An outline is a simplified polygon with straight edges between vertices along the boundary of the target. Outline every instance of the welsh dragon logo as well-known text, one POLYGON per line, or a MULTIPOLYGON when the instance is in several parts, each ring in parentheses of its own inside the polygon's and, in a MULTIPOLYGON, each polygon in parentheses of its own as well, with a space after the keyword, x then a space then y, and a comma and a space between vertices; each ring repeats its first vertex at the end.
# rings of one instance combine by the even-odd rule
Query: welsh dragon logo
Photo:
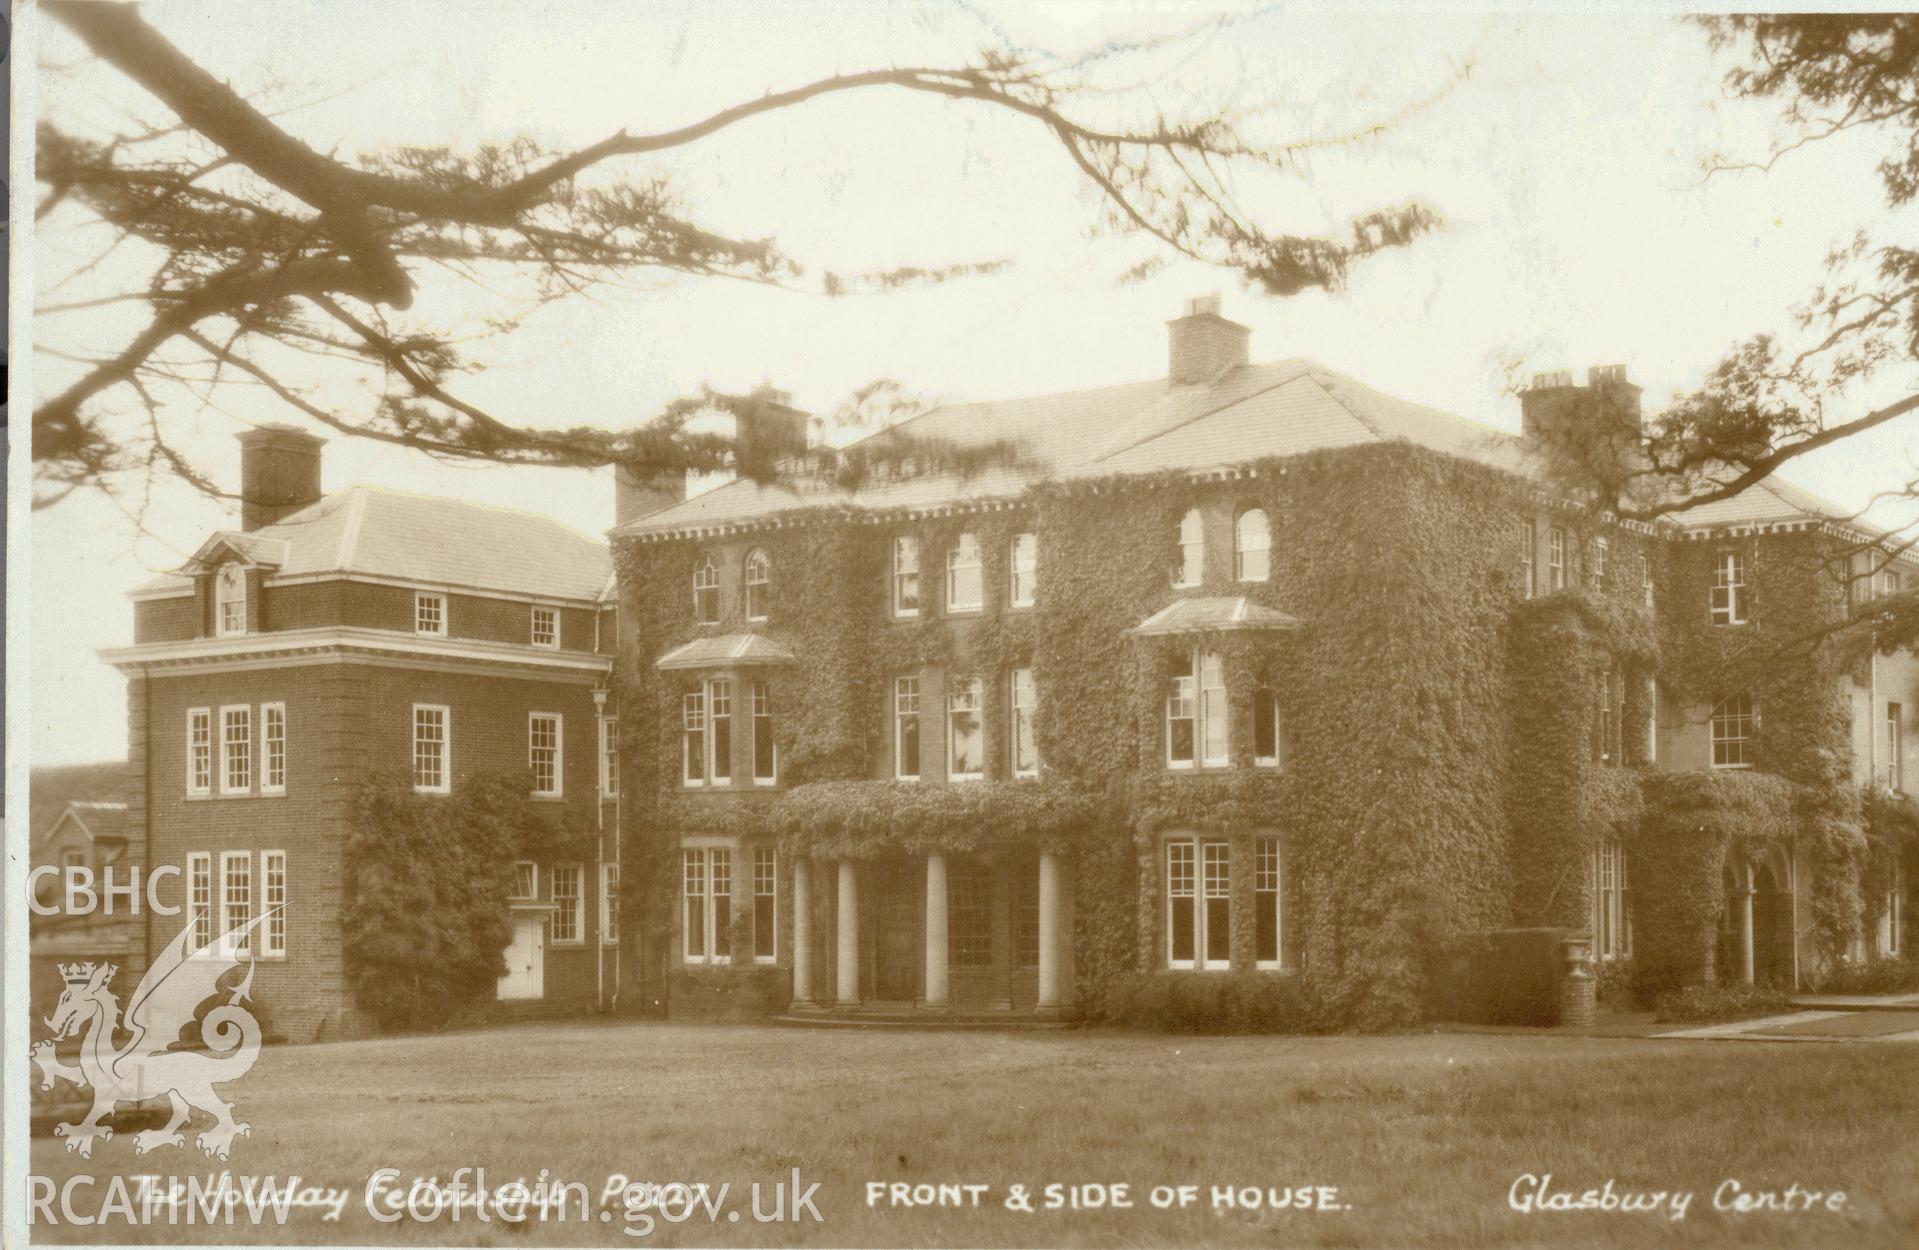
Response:
POLYGON ((93 1104, 81 1122, 56 1124, 54 1134, 66 1139, 68 1150, 90 1158, 94 1139, 113 1135, 104 1121, 121 1103, 168 1097, 172 1116, 164 1127, 135 1134, 136 1153, 185 1144, 181 1129, 194 1109, 213 1116, 216 1123, 196 1138, 205 1154, 225 1161, 235 1136, 249 1135, 249 1125, 234 1120, 231 1106, 213 1088, 240 1078, 252 1068, 261 1046, 261 1030, 253 1014, 246 1007, 253 969, 246 947, 247 937, 272 911, 224 933, 203 949, 189 951, 194 925, 191 921, 154 961, 131 996, 122 1021, 117 997, 108 989, 119 967, 112 964, 64 964, 59 967, 66 987, 46 1023, 54 1037, 33 1045, 29 1059, 42 1072, 41 1090, 50 1090, 57 1078, 92 1090, 93 1104), (206 1051, 170 1049, 201 1004, 218 993, 220 977, 244 961, 248 964, 245 980, 205 1014, 199 1029, 206 1051), (63 1064, 55 1057, 55 1043, 83 1032, 76 1068, 63 1064), (124 1046, 115 1043, 116 1034, 131 1034, 124 1046))

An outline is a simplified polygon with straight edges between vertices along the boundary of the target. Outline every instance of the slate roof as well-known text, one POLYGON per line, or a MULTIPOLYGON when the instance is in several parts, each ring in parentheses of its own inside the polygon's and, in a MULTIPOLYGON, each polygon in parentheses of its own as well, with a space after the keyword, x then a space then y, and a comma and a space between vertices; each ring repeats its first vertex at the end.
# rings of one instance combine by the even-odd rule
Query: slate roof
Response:
MULTIPOLYGON (((191 573, 223 543, 279 576, 359 575, 533 597, 597 602, 613 573, 606 545, 540 514, 360 485, 334 494, 275 523, 251 532, 217 530, 182 571, 191 573)), ((136 587, 135 594, 188 589, 191 581, 181 573, 169 573, 136 587)))
POLYGON ((663 670, 746 666, 788 663, 795 659, 791 652, 758 634, 735 634, 691 641, 668 652, 656 662, 656 667, 663 670))
POLYGON ((68 810, 73 813, 95 838, 124 838, 127 805, 123 802, 76 801, 70 804, 68 810))
MULTIPOLYGON (((630 522, 613 532, 633 535, 662 534, 753 523, 795 508, 836 506, 883 512, 932 510, 968 500, 1011 496, 1039 481, 1180 470, 1200 472, 1316 450, 1400 440, 1526 476, 1539 476, 1540 459, 1521 436, 1393 396, 1306 359, 1237 367, 1207 384, 1175 384, 1165 379, 1033 397, 944 406, 871 437, 876 441, 903 434, 969 446, 1005 441, 1019 448, 1020 465, 995 467, 965 479, 956 474, 928 474, 869 482, 850 492, 819 479, 767 485, 741 480, 630 522)), ((1816 517, 1843 518, 1846 511, 1775 476, 1734 498, 1666 517, 1665 523, 1683 528, 1816 517)))
POLYGON ((1301 623, 1298 617, 1253 602, 1244 597, 1222 596, 1179 599, 1145 619, 1129 632, 1140 637, 1247 630, 1297 629, 1301 623))

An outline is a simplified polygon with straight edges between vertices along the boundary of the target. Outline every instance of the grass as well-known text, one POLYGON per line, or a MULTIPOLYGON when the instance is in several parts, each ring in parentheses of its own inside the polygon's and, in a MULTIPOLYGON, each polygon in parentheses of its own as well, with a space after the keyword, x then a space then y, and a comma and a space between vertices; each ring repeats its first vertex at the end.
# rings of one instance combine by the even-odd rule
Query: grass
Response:
MULTIPOLYGON (((529 1026, 430 1038, 273 1048, 228 1093, 253 1129, 226 1166, 237 1175, 271 1174, 352 1191, 340 1223, 295 1211, 284 1228, 35 1226, 35 1239, 446 1244, 1458 1246, 1919 1245, 1919 1046, 1722 1043, 1454 1034, 1368 1038, 1176 1038, 1120 1033, 839 1032, 622 1023, 529 1026), (745 1186, 802 1171, 824 1223, 663 1223, 646 1238, 624 1236, 617 1203, 610 1224, 374 1223, 360 1199, 376 1168, 444 1178, 460 1167, 485 1167, 491 1186, 541 1169, 586 1183, 596 1199, 606 1175, 731 1183, 730 1207, 746 1210, 745 1186), (1508 1207, 1508 1189, 1521 1174, 1551 1173, 1553 1189, 1695 1190, 1686 1219, 1612 1212, 1522 1214, 1508 1207), (1009 1212, 1002 1204, 1009 1185, 1129 1183, 1135 1210, 1009 1212), (1746 1189, 1844 1189, 1842 1212, 1731 1214, 1711 1210, 1714 1189, 1730 1177, 1746 1189), (1211 1185, 1337 1187, 1336 1211, 1214 1211, 1206 1199, 1211 1185), (868 1209, 864 1194, 872 1181, 992 1185, 981 1209, 868 1209), (1194 1208, 1159 1210, 1148 1204, 1152 1186, 1198 1185, 1194 1208)), ((138 1160, 122 1135, 82 1162, 51 1138, 33 1141, 33 1173, 214 1173, 200 1154, 170 1148, 138 1160)))

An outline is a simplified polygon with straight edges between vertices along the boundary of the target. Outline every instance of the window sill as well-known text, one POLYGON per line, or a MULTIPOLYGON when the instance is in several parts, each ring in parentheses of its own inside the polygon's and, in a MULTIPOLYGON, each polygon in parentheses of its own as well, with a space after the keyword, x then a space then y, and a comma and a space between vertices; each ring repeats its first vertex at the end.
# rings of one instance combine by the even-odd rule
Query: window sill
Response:
POLYGON ((534 802, 549 803, 556 803, 565 801, 564 793, 534 793, 529 795, 529 799, 534 802))
POLYGON ((968 617, 984 615, 984 609, 983 605, 950 607, 946 609, 944 615, 949 618, 968 617))
POLYGON ((551 941, 552 948, 561 949, 576 949, 585 946, 585 939, 560 939, 556 938, 551 941))
POLYGON ((972 774, 949 774, 947 778, 949 783, 960 784, 982 782, 984 778, 984 773, 976 773, 972 774))
POLYGON ((892 615, 892 619, 898 621, 919 619, 920 613, 917 609, 904 611, 895 609, 892 615))
POLYGON ((426 796, 445 796, 450 794, 450 787, 423 787, 415 786, 412 791, 417 795, 426 796))
POLYGON ((620 945, 618 937, 602 938, 601 943, 602 947, 609 948, 616 948, 620 945))
POLYGON ((1732 764, 1715 764, 1710 765, 1712 770, 1719 771, 1740 771, 1751 770, 1754 766, 1748 763, 1732 764))
POLYGON ((777 955, 770 956, 753 956, 753 962, 755 966, 773 966, 777 964, 777 955))

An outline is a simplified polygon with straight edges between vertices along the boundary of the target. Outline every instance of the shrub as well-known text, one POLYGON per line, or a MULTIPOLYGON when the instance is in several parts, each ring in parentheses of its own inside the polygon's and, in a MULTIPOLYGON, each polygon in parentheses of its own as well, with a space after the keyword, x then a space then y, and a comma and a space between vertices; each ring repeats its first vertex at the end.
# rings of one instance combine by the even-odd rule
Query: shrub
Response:
POLYGON ((1908 958, 1874 958, 1862 963, 1842 964, 1830 975, 1820 981, 1817 988, 1822 994, 1887 994, 1919 991, 1919 960, 1908 958))
POLYGON ((1661 1022, 1704 1024, 1754 1018, 1783 1013, 1789 1006, 1790 995, 1787 991, 1746 986, 1723 987, 1700 985, 1688 987, 1659 996, 1654 1003, 1656 1019, 1661 1022))
POLYGON ((1158 972, 1118 976, 1108 997, 1107 1016, 1115 1022, 1157 1031, 1218 1034, 1327 1032, 1334 1027, 1330 1010, 1308 983, 1297 977, 1254 972, 1186 973, 1158 972))

